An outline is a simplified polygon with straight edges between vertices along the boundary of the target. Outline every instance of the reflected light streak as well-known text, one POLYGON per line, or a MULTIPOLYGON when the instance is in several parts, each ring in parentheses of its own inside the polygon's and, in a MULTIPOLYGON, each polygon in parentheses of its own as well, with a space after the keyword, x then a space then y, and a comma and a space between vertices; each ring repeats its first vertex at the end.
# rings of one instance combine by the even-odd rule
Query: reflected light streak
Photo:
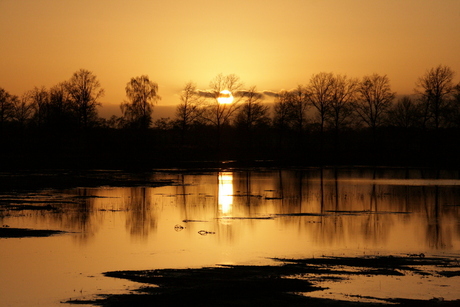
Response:
POLYGON ((218 195, 218 201, 219 211, 225 216, 230 216, 232 211, 233 199, 233 176, 232 172, 219 172, 218 195))

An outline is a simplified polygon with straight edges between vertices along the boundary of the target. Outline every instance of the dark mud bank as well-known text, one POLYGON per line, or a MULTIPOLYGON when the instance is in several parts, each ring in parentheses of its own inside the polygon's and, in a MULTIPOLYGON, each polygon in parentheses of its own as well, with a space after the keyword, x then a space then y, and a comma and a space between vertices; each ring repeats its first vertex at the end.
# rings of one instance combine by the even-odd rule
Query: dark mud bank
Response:
POLYGON ((449 272, 446 276, 456 276, 460 270, 460 264, 456 259, 440 258, 425 258, 423 254, 401 257, 329 257, 305 259, 275 259, 276 265, 257 266, 247 265, 222 265, 197 269, 172 269, 133 271, 117 271, 103 273, 109 277, 120 278, 143 283, 145 286, 129 294, 105 295, 93 300, 68 301, 67 303, 107 306, 144 306, 148 305, 171 306, 254 306, 258 305, 271 306, 287 305, 292 306, 382 306, 387 305, 398 306, 460 306, 460 300, 448 301, 438 298, 427 300, 418 300, 399 298, 372 298, 380 303, 365 303, 308 297, 309 292, 325 290, 315 283, 322 279, 346 280, 350 275, 364 275, 368 276, 417 274, 424 276, 449 272))

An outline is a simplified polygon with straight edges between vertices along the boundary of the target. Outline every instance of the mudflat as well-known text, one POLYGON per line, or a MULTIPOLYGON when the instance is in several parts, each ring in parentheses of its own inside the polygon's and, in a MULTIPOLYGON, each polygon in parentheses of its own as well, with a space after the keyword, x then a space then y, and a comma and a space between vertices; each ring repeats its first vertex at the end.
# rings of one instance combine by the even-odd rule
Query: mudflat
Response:
POLYGON ((398 298, 367 297, 356 295, 360 299, 366 300, 371 302, 336 300, 307 296, 313 292, 326 290, 317 284, 325 279, 343 283, 353 276, 403 276, 413 274, 423 278, 434 275, 449 277, 460 275, 460 262, 456 259, 447 258, 425 257, 422 253, 404 256, 340 257, 327 257, 303 259, 274 259, 276 265, 223 265, 194 269, 172 269, 107 272, 103 275, 144 283, 144 286, 128 294, 107 294, 93 300, 81 300, 67 301, 66 303, 99 305, 104 306, 144 306, 148 305, 171 306, 282 306, 372 306, 460 306, 460 300, 449 301, 439 297, 425 300, 398 298))

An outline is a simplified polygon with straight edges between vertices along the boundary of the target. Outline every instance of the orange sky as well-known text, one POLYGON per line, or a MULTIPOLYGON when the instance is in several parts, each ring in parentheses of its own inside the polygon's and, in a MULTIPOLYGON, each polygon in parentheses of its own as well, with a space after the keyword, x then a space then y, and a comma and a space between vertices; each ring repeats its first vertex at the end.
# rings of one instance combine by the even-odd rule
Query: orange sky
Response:
POLYGON ((258 89, 276 91, 293 88, 300 84, 307 84, 311 75, 322 71, 340 73, 355 77, 376 73, 389 75, 393 90, 401 94, 411 94, 416 80, 430 68, 443 63, 458 73, 454 81, 460 81, 460 0, 308 0, 129 0, 0 0, 0 86, 12 94, 20 95, 36 86, 50 87, 71 77, 72 73, 82 68, 90 70, 97 76, 106 92, 100 114, 105 116, 119 112, 119 104, 125 97, 125 84, 133 77, 146 74, 159 85, 161 99, 159 106, 174 105, 179 102, 178 94, 186 82, 195 81, 199 88, 206 89, 210 80, 220 73, 238 75, 247 87, 256 85, 258 89))

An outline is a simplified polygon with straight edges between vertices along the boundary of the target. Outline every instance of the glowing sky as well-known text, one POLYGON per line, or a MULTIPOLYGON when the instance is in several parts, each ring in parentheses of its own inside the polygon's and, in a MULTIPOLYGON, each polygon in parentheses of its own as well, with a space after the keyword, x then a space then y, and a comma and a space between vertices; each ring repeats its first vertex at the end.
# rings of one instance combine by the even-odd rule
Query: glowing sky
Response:
POLYGON ((456 81, 460 79, 460 0, 308 0, 129 0, 0 0, 0 86, 12 94, 19 95, 36 86, 50 87, 71 77, 72 73, 82 68, 92 71, 98 78, 106 93, 102 100, 105 110, 116 110, 125 96, 124 86, 133 77, 146 74, 159 85, 160 105, 174 105, 179 102, 178 94, 186 82, 193 81, 201 88, 206 89, 210 80, 220 73, 238 75, 247 87, 256 85, 258 89, 276 91, 293 88, 300 84, 307 84, 311 75, 322 71, 346 74, 354 78, 373 73, 388 74, 393 90, 401 94, 412 93, 416 80, 428 69, 443 63, 457 72, 456 81))

